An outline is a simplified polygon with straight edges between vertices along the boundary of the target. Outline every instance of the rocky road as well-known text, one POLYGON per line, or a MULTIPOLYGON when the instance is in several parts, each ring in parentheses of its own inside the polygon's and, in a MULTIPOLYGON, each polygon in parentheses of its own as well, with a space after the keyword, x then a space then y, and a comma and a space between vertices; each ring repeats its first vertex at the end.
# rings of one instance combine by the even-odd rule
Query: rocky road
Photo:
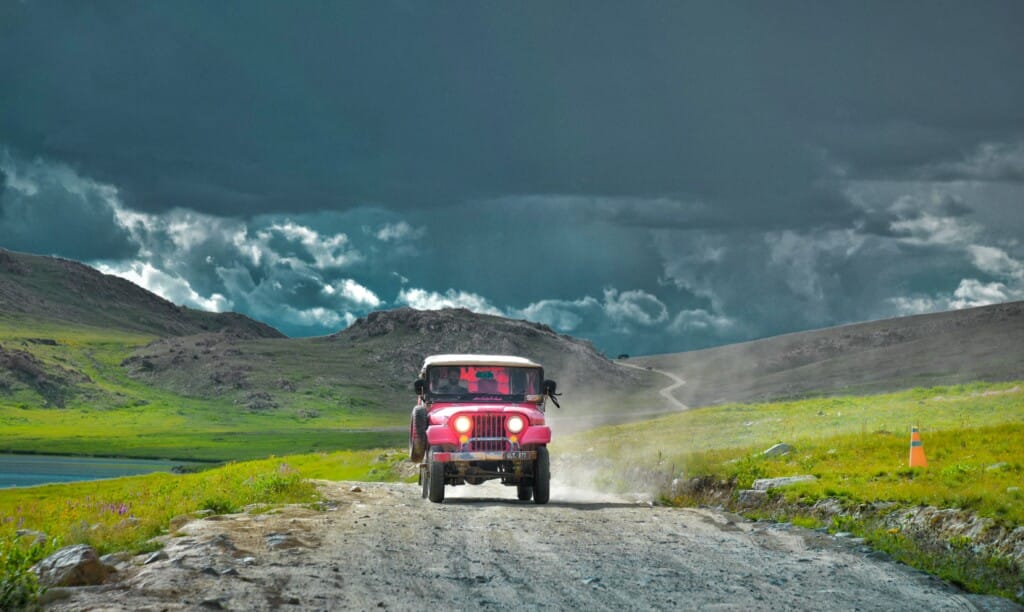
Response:
POLYGON ((217 516, 189 521, 171 535, 162 551, 123 560, 105 585, 51 590, 47 610, 198 610, 481 609, 592 610, 615 609, 876 609, 941 610, 1018 609, 1005 599, 972 596, 929 576, 887 560, 848 540, 783 524, 751 521, 708 509, 675 509, 553 486, 552 502, 544 506, 514 500, 514 490, 490 483, 476 487, 447 488, 449 496, 441 506, 422 499, 415 484, 321 482, 326 503, 317 509, 296 505, 263 512, 217 516))

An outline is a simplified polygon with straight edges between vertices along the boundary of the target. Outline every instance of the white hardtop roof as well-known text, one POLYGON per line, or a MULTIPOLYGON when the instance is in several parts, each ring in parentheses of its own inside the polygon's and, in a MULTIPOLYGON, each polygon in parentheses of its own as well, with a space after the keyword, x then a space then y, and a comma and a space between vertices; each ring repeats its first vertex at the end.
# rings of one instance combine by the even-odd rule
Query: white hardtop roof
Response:
POLYGON ((541 367, 540 365, 525 358, 513 356, 501 355, 461 354, 444 354, 430 356, 425 359, 423 366, 423 370, 430 366, 479 365, 529 367, 541 367))

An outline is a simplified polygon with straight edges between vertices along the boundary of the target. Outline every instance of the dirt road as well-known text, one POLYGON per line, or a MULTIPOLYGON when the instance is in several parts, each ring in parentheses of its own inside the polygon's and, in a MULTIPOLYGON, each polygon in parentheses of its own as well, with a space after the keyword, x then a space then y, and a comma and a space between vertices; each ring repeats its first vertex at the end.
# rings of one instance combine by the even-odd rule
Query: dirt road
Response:
POLYGON ((638 370, 649 370, 663 375, 673 381, 672 384, 659 390, 659 394, 678 410, 689 410, 688 406, 680 401, 673 395, 673 391, 679 387, 686 384, 685 380, 669 372, 652 368, 638 366, 634 364, 625 363, 621 361, 616 361, 617 365, 638 370))
POLYGON ((146 610, 215 609, 247 610, 434 609, 578 609, 899 609, 942 610, 1015 609, 1010 603, 994 598, 973 598, 944 583, 876 556, 851 541, 783 525, 747 521, 714 511, 669 509, 555 487, 548 506, 514 501, 514 490, 493 486, 449 488, 449 497, 441 506, 422 500, 416 485, 323 482, 327 505, 317 510, 294 505, 272 512, 213 517, 186 523, 148 565, 145 555, 123 562, 116 581, 102 586, 54 591, 47 610, 146 610))

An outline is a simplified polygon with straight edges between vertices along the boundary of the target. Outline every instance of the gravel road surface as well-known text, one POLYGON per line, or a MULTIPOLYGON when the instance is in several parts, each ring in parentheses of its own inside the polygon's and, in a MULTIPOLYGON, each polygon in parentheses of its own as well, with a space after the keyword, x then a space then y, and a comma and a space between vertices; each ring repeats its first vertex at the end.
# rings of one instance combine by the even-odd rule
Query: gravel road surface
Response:
POLYGON ((95 587, 53 590, 47 610, 195 610, 484 609, 579 610, 630 609, 985 610, 1018 609, 1005 599, 972 596, 929 576, 892 562, 850 540, 785 525, 748 521, 725 513, 703 509, 672 509, 554 486, 551 503, 543 507, 515 500, 515 490, 491 483, 475 487, 450 487, 444 505, 422 500, 417 485, 323 481, 327 504, 319 509, 291 505, 268 513, 246 513, 195 520, 180 528, 160 553, 124 560, 110 583, 95 587))

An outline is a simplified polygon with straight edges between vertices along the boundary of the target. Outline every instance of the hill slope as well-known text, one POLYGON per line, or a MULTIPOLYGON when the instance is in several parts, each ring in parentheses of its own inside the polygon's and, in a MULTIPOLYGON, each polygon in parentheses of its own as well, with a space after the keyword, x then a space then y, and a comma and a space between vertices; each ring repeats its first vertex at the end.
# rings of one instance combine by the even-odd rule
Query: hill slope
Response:
POLYGON ((556 379, 565 393, 602 397, 607 404, 626 394, 641 393, 657 384, 655 375, 619 367, 598 353, 590 343, 559 334, 544 325, 473 313, 464 309, 425 311, 404 308, 375 312, 355 322, 348 328, 330 336, 301 339, 249 339, 221 333, 161 339, 141 348, 122 364, 133 378, 164 390, 195 397, 220 397, 255 410, 289 407, 314 410, 316 405, 348 398, 396 415, 396 424, 403 421, 413 402, 412 384, 426 355, 441 353, 480 353, 511 354, 532 358, 545 366, 547 376, 556 379))
POLYGON ((104 274, 86 265, 66 259, 18 253, 0 249, 0 314, 6 317, 24 317, 40 320, 62 321, 73 324, 162 336, 183 335, 222 330, 254 337, 285 337, 280 332, 270 326, 236 313, 211 313, 178 306, 124 279, 104 274))
POLYGON ((629 363, 672 372, 688 382, 674 392, 676 397, 690 406, 796 397, 819 394, 859 394, 899 390, 912 387, 956 384, 974 381, 1002 381, 1024 379, 1024 301, 969 309, 869 322, 787 335, 693 352, 633 358, 629 363))
POLYGON ((297 452, 403 445, 409 409, 414 401, 411 383, 426 355, 443 352, 513 353, 539 360, 566 393, 564 415, 606 411, 628 412, 639 396, 663 404, 655 393, 658 375, 617 367, 587 344, 541 325, 476 314, 463 310, 419 312, 408 309, 375 313, 331 337, 289 339, 270 327, 240 315, 206 313, 178 307, 122 279, 108 276, 74 261, 0 251, 0 425, 4 432, 0 450, 211 459, 246 458, 297 452))

